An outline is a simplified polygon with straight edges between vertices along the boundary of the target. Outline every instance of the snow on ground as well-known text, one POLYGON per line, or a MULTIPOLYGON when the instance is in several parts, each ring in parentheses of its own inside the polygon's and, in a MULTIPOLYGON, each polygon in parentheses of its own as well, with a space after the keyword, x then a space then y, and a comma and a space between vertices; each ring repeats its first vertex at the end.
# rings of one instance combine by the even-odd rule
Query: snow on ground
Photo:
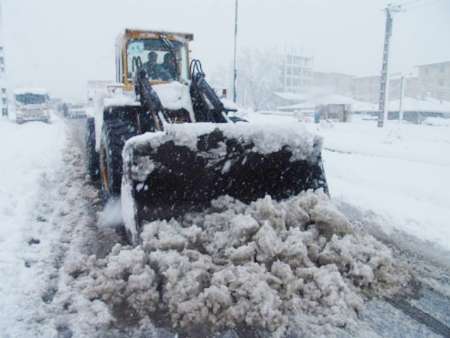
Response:
MULTIPOLYGON (((353 123, 335 123, 323 121, 319 126, 312 124, 306 125, 311 129, 316 131, 324 137, 324 149, 323 154, 325 170, 333 199, 350 204, 362 210, 371 211, 384 219, 381 223, 387 233, 397 230, 405 232, 420 239, 437 244, 450 251, 450 127, 417 125, 391 121, 382 129, 376 127, 376 121, 362 121, 356 116, 353 123)), ((253 113, 246 116, 249 120, 270 123, 293 124, 298 122, 295 118, 286 116, 262 115, 253 113)))
MULTIPOLYGON (((143 245, 134 248, 118 245, 109 254, 109 249, 116 240, 109 237, 101 239, 95 224, 92 205, 96 200, 96 191, 86 180, 81 149, 67 135, 66 124, 54 117, 52 125, 31 122, 20 126, 0 119, 0 151, 2 155, 0 175, 0 329, 4 337, 123 337, 120 327, 138 327, 137 333, 148 332, 153 337, 155 322, 148 321, 156 308, 167 314, 172 322, 182 327, 208 323, 222 328, 248 323, 271 330, 298 326, 309 336, 326 335, 339 327, 357 330, 359 312, 365 298, 362 291, 377 294, 387 285, 396 287, 405 275, 389 249, 347 220, 335 207, 333 202, 342 201, 383 216, 385 230, 398 229, 448 248, 449 190, 449 128, 392 124, 382 130, 367 122, 344 124, 323 123, 317 131, 325 137, 324 161, 333 199, 330 203, 325 195, 305 194, 280 203, 263 198, 249 206, 227 199, 219 199, 209 212, 189 215, 182 221, 147 223, 142 236, 143 245)), ((293 117, 249 116, 261 123, 299 125, 293 117)), ((104 227, 114 224, 119 217, 106 209, 98 225, 104 227)))
MULTIPOLYGON (((0 152, 1 156, 0 177, 0 274, 1 278, 0 287, 0 331, 8 337, 21 337, 15 330, 20 325, 26 325, 25 322, 36 308, 33 304, 37 297, 41 303, 40 295, 36 291, 42 278, 42 272, 39 268, 39 264, 35 264, 36 259, 45 260, 51 248, 44 238, 38 240, 32 236, 39 231, 35 228, 45 223, 45 219, 36 217, 35 209, 38 201, 44 197, 40 194, 46 185, 50 185, 57 169, 61 167, 62 155, 62 150, 65 145, 65 132, 61 121, 54 117, 53 124, 45 124, 41 122, 31 122, 19 125, 4 119, 0 120, 0 152), (34 250, 37 245, 38 251, 34 250)), ((44 237, 54 235, 42 233, 44 237)), ((41 205, 43 209, 49 206, 41 205)))

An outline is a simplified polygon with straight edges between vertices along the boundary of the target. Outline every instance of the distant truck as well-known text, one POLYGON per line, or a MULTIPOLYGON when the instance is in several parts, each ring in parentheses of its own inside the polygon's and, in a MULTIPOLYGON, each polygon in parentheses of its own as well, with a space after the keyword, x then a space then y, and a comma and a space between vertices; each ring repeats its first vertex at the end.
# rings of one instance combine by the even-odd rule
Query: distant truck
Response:
POLYGON ((75 119, 85 118, 86 116, 86 109, 85 105, 81 104, 69 104, 68 107, 67 112, 64 113, 64 114, 66 118, 75 119))
POLYGON ((50 102, 49 95, 47 91, 43 89, 18 89, 14 91, 14 99, 16 115, 16 122, 20 124, 29 121, 42 121, 48 123, 50 122, 50 102))

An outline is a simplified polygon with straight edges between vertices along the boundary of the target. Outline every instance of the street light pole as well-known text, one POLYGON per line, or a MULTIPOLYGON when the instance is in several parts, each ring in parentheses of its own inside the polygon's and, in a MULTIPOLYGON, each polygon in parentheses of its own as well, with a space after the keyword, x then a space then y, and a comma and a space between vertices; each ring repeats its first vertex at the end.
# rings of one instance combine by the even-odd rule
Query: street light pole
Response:
POLYGON ((236 104, 237 100, 237 44, 238 24, 238 0, 235 0, 235 24, 234 45, 234 55, 233 84, 233 100, 236 104))

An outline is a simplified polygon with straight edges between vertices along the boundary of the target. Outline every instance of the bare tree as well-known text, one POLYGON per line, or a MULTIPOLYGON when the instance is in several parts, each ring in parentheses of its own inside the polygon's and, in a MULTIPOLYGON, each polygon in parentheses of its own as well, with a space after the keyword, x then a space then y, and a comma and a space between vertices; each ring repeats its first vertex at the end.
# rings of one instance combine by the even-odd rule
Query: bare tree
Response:
POLYGON ((248 49, 242 52, 239 58, 238 69, 238 100, 243 106, 251 107, 256 110, 267 109, 273 108, 274 94, 280 87, 280 69, 277 55, 269 51, 252 50, 248 49))
MULTIPOLYGON (((269 109, 274 108, 274 92, 280 88, 280 72, 279 63, 276 54, 269 51, 263 51, 251 49, 246 49, 241 52, 238 60, 238 81, 237 85, 238 95, 238 101, 240 105, 256 110, 269 109)), ((233 64, 223 65, 211 73, 210 80, 214 87, 227 88, 231 95, 233 64)))

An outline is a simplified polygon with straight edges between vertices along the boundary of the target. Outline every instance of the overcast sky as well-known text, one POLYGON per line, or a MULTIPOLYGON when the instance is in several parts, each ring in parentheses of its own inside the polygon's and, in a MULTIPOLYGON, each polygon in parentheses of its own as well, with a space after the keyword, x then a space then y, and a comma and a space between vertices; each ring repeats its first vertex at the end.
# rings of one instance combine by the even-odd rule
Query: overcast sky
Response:
MULTIPOLYGON (((222 64, 230 64, 233 54, 234 0, 2 0, 3 36, 6 53, 7 74, 11 89, 16 86, 36 86, 48 88, 54 96, 84 98, 87 80, 111 80, 115 78, 114 61, 114 41, 119 32, 128 27, 185 31, 194 33, 193 56, 202 59, 207 72, 211 73, 222 64)), ((315 70, 341 72, 356 75, 376 75, 380 72, 385 18, 381 9, 390 1, 382 0, 240 0, 239 48, 279 49, 285 47, 303 48, 308 54, 314 57, 315 70)), ((415 65, 450 60, 450 0, 404 0, 397 3, 410 2, 410 10, 396 15, 392 45, 392 72, 406 72, 412 70, 415 65)))

